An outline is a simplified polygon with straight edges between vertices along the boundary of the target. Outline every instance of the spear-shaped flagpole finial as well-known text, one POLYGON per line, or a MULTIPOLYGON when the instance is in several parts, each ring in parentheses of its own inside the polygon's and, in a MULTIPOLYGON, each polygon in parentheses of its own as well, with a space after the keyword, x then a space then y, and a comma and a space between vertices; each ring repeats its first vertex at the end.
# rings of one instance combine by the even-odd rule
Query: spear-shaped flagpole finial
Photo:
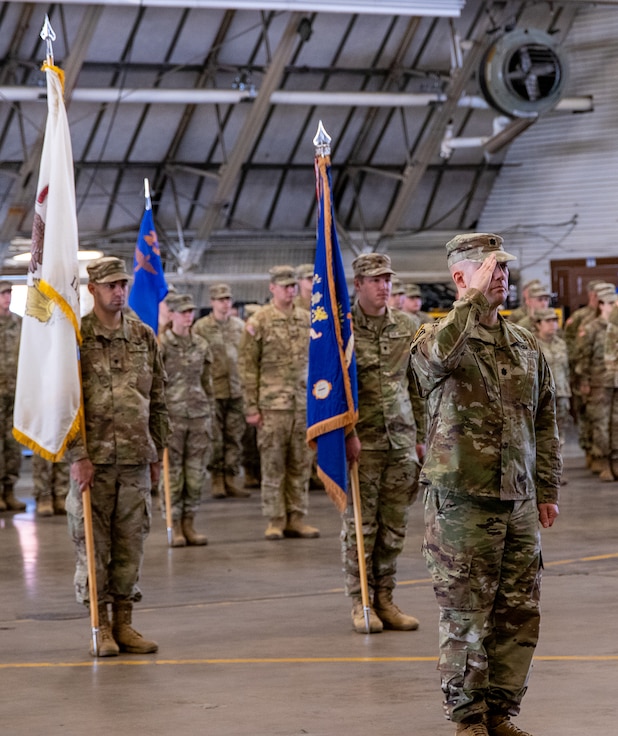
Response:
POLYGON ((145 209, 151 209, 151 198, 150 187, 148 178, 144 178, 144 188, 146 204, 145 205, 145 209))
POLYGON ((326 131, 320 119, 316 134, 313 140, 313 143, 315 147, 316 155, 324 157, 330 155, 331 150, 330 148, 331 138, 326 131))
POLYGON ((39 36, 46 42, 46 59, 48 64, 53 65, 54 61, 53 50, 53 43, 56 39, 56 35, 51 25, 48 14, 46 14, 44 23, 39 36))

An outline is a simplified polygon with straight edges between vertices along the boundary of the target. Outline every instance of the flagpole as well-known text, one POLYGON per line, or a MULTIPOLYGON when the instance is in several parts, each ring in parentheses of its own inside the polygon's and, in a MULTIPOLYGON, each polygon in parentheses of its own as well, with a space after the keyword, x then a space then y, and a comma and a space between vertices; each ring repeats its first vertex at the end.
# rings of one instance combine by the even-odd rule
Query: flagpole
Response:
MULTIPOLYGON (((366 633, 370 634, 370 606, 362 518, 362 512, 358 471, 358 464, 355 460, 350 466, 350 481, 352 492, 352 501, 357 548, 358 565, 361 591, 361 599, 364 617, 366 633)), ((316 134, 313 140, 316 159, 321 158, 326 159, 326 165, 330 164, 331 140, 320 119, 316 134)), ((323 196, 324 207, 330 207, 331 195, 328 176, 322 176, 323 196)))
MULTIPOLYGON (((99 623, 98 600, 96 577, 95 555, 90 484, 81 493, 84 522, 84 531, 87 561, 89 596, 89 605, 92 640, 92 650, 94 657, 98 656, 98 639, 99 623)), ((62 71, 54 68, 53 42, 57 37, 51 25, 48 15, 46 14, 44 24, 39 36, 46 42, 46 73, 57 73, 62 76, 62 71)), ((85 418, 84 414, 83 393, 81 381, 81 364, 79 364, 79 375, 81 399, 79 412, 80 420, 80 426, 84 448, 86 445, 85 418)))
MULTIPOLYGON (((169 472, 169 454, 167 446, 163 455, 163 475, 164 497, 168 546, 172 547, 172 540, 173 536, 172 527, 172 519, 171 498, 169 472)), ((146 211, 152 208, 149 182, 148 178, 144 178, 145 206, 146 211)))

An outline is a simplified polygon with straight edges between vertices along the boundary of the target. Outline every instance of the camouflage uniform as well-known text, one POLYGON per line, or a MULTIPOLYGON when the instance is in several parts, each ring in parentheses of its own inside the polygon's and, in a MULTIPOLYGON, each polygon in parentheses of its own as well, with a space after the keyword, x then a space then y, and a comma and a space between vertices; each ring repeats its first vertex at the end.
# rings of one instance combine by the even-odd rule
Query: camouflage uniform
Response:
POLYGON ((2 356, 0 363, 0 481, 2 485, 0 489, 0 498, 12 491, 13 487, 19 476, 21 460, 21 449, 19 444, 12 435, 13 423, 13 415, 21 324, 21 317, 11 312, 6 316, 0 316, 0 349, 2 356))
MULTIPOLYGON (((553 379, 534 336, 500 317, 495 328, 484 328, 478 321, 490 305, 482 293, 471 288, 442 321, 422 328, 411 348, 412 365, 428 405, 427 453, 420 480, 425 486, 425 535, 423 550, 433 580, 436 597, 440 607, 440 656, 439 663, 447 717, 457 722, 488 712, 500 718, 519 713, 538 636, 541 551, 537 503, 556 504, 561 471, 553 379)), ((495 236, 488 236, 492 251, 499 250, 505 256, 495 236)))
POLYGON ((212 369, 212 378, 215 414, 213 425, 213 450, 209 465, 211 472, 235 476, 239 474, 242 458, 242 441, 246 426, 238 364, 238 349, 244 328, 243 321, 231 315, 226 321, 217 321, 211 314, 195 322, 193 329, 194 334, 204 337, 209 343, 213 358, 212 369))
MULTIPOLYGON (((151 525, 151 494, 150 465, 162 459, 169 428, 164 392, 165 374, 154 332, 142 322, 123 316, 121 327, 113 332, 105 328, 92 311, 82 319, 81 363, 87 446, 79 436, 69 449, 67 457, 71 463, 88 457, 94 465, 94 479, 91 492, 98 603, 141 600, 141 592, 137 584, 143 555, 143 546, 151 525)), ((77 563, 74 581, 77 601, 88 604, 89 598, 81 492, 77 483, 72 480, 66 503, 70 533, 76 548, 77 563)))
POLYGON ((587 323, 583 330, 583 334, 579 343, 578 358, 575 369, 581 387, 589 388, 586 398, 585 407, 586 423, 590 428, 591 436, 590 452, 593 460, 606 460, 609 456, 609 446, 610 410, 612 393, 613 377, 608 373, 605 361, 605 346, 608 327, 608 322, 600 316, 587 323))
POLYGON ((70 480, 69 464, 65 461, 52 462, 36 454, 32 455, 32 475, 34 490, 34 495, 37 505, 37 513, 41 504, 45 499, 51 512, 44 515, 61 514, 65 513, 65 500, 69 490, 70 480))
MULTIPOLYGON (((359 464, 359 480, 368 584, 371 592, 378 595, 380 591, 392 592, 396 583, 397 560, 404 547, 409 508, 417 496, 419 465, 416 449, 417 427, 413 406, 422 413, 414 378, 409 371, 409 348, 419 324, 411 315, 387 307, 385 316, 378 318, 367 317, 357 302, 352 308, 352 314, 357 367, 359 419, 355 430, 361 442, 361 452, 359 464)), ((346 595, 354 597, 361 595, 356 534, 351 498, 343 517, 342 544, 346 595)))
MULTIPOLYGON (((549 340, 537 335, 537 340, 552 374, 554 380, 556 397, 556 414, 561 446, 565 444, 567 432, 570 420, 570 402, 572 393, 571 389, 569 363, 567 344, 560 336, 554 334, 549 340)), ((545 310, 540 310, 536 314, 536 320, 545 319, 553 319, 557 316, 552 308, 545 310)))
POLYGON ((294 306, 288 317, 272 304, 266 304, 249 318, 240 343, 240 374, 244 389, 245 416, 261 413, 264 425, 258 429, 257 439, 261 463, 262 514, 271 519, 285 517, 294 511, 305 515, 308 508, 308 483, 312 454, 306 443, 306 394, 310 316, 308 312, 294 306))
POLYGON ((610 469, 611 474, 614 479, 618 479, 618 326, 610 321, 606 334, 604 357, 608 380, 607 385, 611 386, 610 403, 609 451, 610 469))
POLYGON ((201 336, 191 333, 187 336, 179 336, 169 329, 160 338, 161 355, 167 375, 166 400, 172 426, 168 441, 170 493, 172 520, 176 521, 195 514, 200 506, 206 475, 206 469, 211 448, 212 430, 212 384, 211 380, 212 356, 209 345, 201 336))

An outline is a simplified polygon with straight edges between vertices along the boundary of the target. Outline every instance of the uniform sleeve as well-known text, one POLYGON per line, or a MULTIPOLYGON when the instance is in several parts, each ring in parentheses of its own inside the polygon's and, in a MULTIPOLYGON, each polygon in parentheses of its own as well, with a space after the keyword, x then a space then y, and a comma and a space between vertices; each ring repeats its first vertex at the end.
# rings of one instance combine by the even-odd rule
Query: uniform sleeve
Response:
POLYGON ((152 342, 153 359, 152 361, 153 377, 150 396, 149 430, 160 460, 163 456, 163 450, 167 445, 167 441, 170 431, 170 423, 165 398, 165 386, 167 382, 167 378, 160 350, 153 335, 152 342))
MULTIPOLYGON (((207 397, 211 406, 214 401, 214 392, 212 378, 213 355, 209 346, 205 352, 203 368, 201 376, 201 384, 207 397)), ((206 342, 205 337, 204 340, 206 342)))
POLYGON ((539 398, 535 421, 536 461, 537 474, 536 481, 537 503, 557 503, 562 469, 562 462, 559 437, 556 420, 556 408, 554 383, 551 372, 543 354, 539 347, 539 377, 539 398))
POLYGON ((489 306, 486 298, 480 291, 472 289, 462 299, 455 302, 453 308, 445 318, 436 323, 422 324, 411 346, 411 364, 416 376, 421 395, 425 397, 438 383, 453 372, 458 366, 472 331, 479 323, 481 315, 488 310, 489 306))
POLYGON ((246 416, 259 413, 259 381, 260 373, 261 341, 259 323, 251 317, 246 325, 239 344, 239 372, 243 390, 245 410, 246 416))

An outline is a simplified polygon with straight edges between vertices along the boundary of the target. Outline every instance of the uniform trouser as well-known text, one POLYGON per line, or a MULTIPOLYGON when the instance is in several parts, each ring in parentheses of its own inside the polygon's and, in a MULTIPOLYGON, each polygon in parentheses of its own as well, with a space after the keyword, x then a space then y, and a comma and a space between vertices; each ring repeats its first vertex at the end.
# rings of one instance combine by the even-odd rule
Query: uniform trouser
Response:
POLYGON ((18 480, 21 461, 21 448, 18 442, 14 438, 12 433, 13 423, 14 394, 0 394, 0 484, 3 486, 11 486, 18 480))
POLYGON ((609 436, 612 389, 603 387, 592 387, 586 401, 586 416, 591 428, 591 437, 592 441, 591 454, 596 458, 608 458, 610 446, 609 436))
POLYGON ((210 435, 211 429, 210 419, 208 416, 189 419, 172 416, 172 430, 168 438, 170 494, 173 520, 178 520, 188 515, 193 515, 199 508, 206 476, 206 468, 211 447, 210 435))
POLYGON ((306 414, 304 409, 298 411, 286 410, 262 411, 263 426, 258 429, 257 440, 261 464, 261 495, 263 515, 269 518, 281 518, 293 512, 306 514, 308 509, 308 485, 312 454, 306 443, 306 414))
MULTIPOLYGON (((396 583, 397 560, 404 547, 409 508, 417 496, 419 467, 415 449, 405 449, 380 451, 362 450, 359 465, 359 481, 361 501, 364 549, 369 589, 374 592, 379 589, 393 590, 396 583)), ((356 530, 350 493, 350 502, 343 516, 343 525, 341 533, 346 595, 357 597, 361 596, 356 530)))
POLYGON ((34 453, 32 459, 32 471, 34 490, 34 496, 37 501, 44 498, 54 498, 59 499, 66 498, 69 488, 70 481, 69 466, 67 462, 62 461, 54 463, 34 453))
POLYGON ((215 399, 215 414, 213 424, 213 448, 209 468, 213 473, 239 475, 243 451, 243 440, 246 424, 244 415, 243 398, 215 399))
MULTIPOLYGON (((151 526, 151 486, 149 465, 129 466, 96 464, 94 470, 94 480, 91 491, 96 583, 98 603, 107 603, 119 600, 140 601, 142 596, 138 583, 143 556, 143 546, 151 526)), ((84 528, 83 506, 79 486, 72 480, 66 503, 69 533, 74 543, 76 554, 76 566, 74 581, 77 601, 89 605, 88 572, 84 528)))
POLYGON ((560 445, 563 446, 566 442, 568 430, 571 423, 571 414, 570 407, 571 401, 570 397, 556 397, 556 417, 560 440, 560 445))
POLYGON ((440 608, 439 641, 440 654, 439 663, 446 715, 450 720, 459 722, 473 714, 486 712, 517 715, 527 686, 533 654, 538 640, 540 616, 541 546, 536 500, 507 501, 446 492, 430 486, 425 493, 425 536, 423 551, 433 582, 436 598, 440 608))

